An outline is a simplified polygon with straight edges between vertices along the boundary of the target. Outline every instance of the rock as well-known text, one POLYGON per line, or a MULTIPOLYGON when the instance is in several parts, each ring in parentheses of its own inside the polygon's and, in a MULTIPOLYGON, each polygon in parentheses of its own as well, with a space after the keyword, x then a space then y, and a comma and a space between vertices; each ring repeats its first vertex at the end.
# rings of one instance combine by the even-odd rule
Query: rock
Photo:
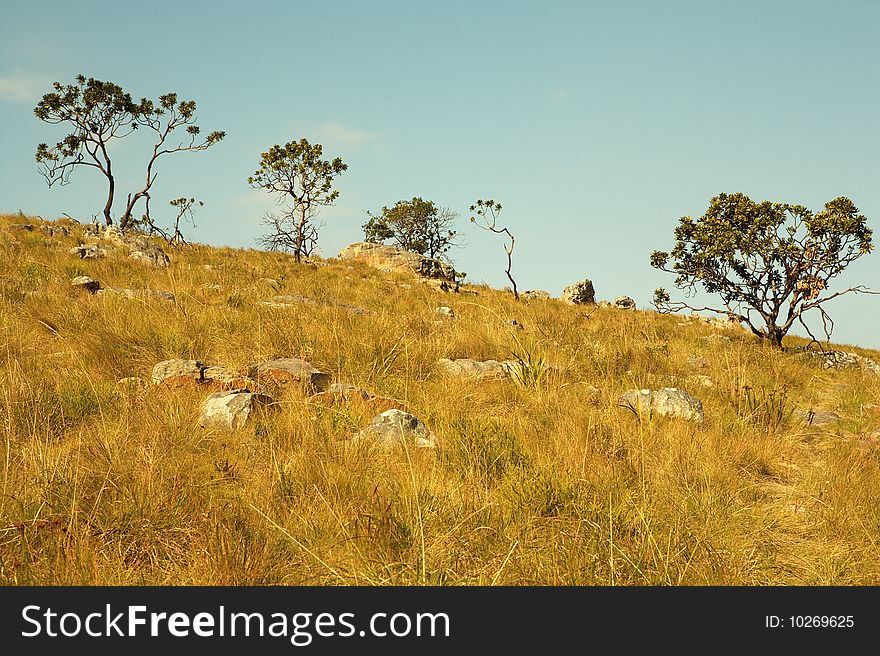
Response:
POLYGON ((523 330, 524 328, 522 324, 516 319, 512 319, 510 320, 505 322, 507 326, 508 326, 517 330, 523 330))
POLYGON ((175 388, 200 385, 203 381, 203 371, 207 368, 202 362, 195 360, 172 359, 157 363, 152 370, 151 379, 154 384, 175 388))
POLYGON ((137 261, 141 263, 156 267, 167 267, 171 261, 161 248, 156 247, 147 251, 139 250, 132 250, 129 255, 130 259, 137 261))
POLYGON ((527 290, 520 295, 527 300, 547 300, 551 298, 551 294, 544 290, 527 290))
POLYGON ((595 304, 595 293, 593 283, 588 279, 584 280, 570 285, 565 288, 561 297, 562 300, 568 303, 577 305, 586 304, 595 304))
POLYGON ((280 285, 277 280, 270 278, 261 278, 257 281, 276 290, 280 289, 280 285))
POLYGON ((319 302, 315 299, 311 297, 295 294, 293 295, 282 295, 272 297, 272 303, 279 305, 307 304, 313 306, 318 306, 319 302))
MULTIPOLYGON (((719 342, 731 342, 731 338, 723 335, 714 334, 701 338, 708 341, 719 342)), ((682 325, 688 325, 686 324, 679 324, 682 325)))
POLYGON ((456 317, 455 313, 453 309, 447 306, 441 306, 437 307, 436 311, 438 314, 452 318, 456 317))
POLYGON ((419 448, 434 448, 436 444, 435 436, 420 419, 409 413, 395 409, 390 409, 375 417, 369 426, 360 431, 350 439, 354 442, 367 441, 385 447, 391 447, 411 441, 419 448))
POLYGON ((676 388, 665 388, 654 391, 646 389, 638 390, 629 390, 619 397, 618 405, 630 408, 639 414, 646 413, 683 419, 693 421, 702 422, 704 417, 702 403, 699 399, 676 388))
POLYGON ((60 225, 56 225, 44 224, 40 226, 40 230, 49 237, 62 236, 70 236, 70 231, 66 226, 60 225))
POLYGON ((175 296, 170 292, 162 290, 158 290, 140 289, 136 290, 123 288, 100 288, 97 293, 102 294, 120 295, 130 299, 142 298, 167 301, 172 302, 176 301, 175 296))
POLYGON ((71 281, 72 286, 78 289, 84 290, 91 294, 96 294, 101 287, 100 282, 87 276, 78 276, 71 281))
POLYGON ((627 296, 618 296, 612 301, 611 305, 616 308, 620 309, 631 310, 636 310, 636 305, 635 301, 631 298, 627 296))
POLYGON ((251 365, 248 371, 249 377, 261 384, 284 387, 292 385, 301 385, 311 392, 317 392, 326 391, 330 384, 331 376, 325 372, 321 372, 306 361, 294 358, 280 358, 251 365))
POLYGON ((795 347, 793 351, 803 354, 819 362, 822 369, 844 370, 847 369, 863 369, 865 372, 876 375, 880 375, 880 364, 869 358, 858 355, 854 353, 836 350, 820 351, 814 350, 807 347, 795 347))
POLYGON ((204 264, 200 265, 201 270, 209 271, 213 271, 214 267, 210 264, 204 264))
POLYGON ((688 376, 688 380, 701 387, 706 388, 710 388, 714 387, 714 383, 710 377, 706 375, 692 375, 688 376))
POLYGON ((202 381, 213 389, 221 390, 244 389, 242 388, 253 389, 256 382, 237 371, 220 366, 209 366, 202 370, 202 381))
POLYGON ((813 409, 807 410, 795 409, 791 415, 794 419, 813 426, 822 426, 838 422, 842 419, 837 413, 830 411, 813 409))
POLYGON ((384 245, 367 242, 357 242, 346 247, 340 252, 338 257, 342 260, 361 261, 375 268, 393 271, 410 271, 422 277, 433 279, 441 279, 455 284, 457 280, 463 278, 465 274, 457 272, 454 268, 447 263, 418 254, 384 245))
POLYGON ((81 259, 101 259, 106 257, 108 250, 97 244, 81 244, 80 246, 74 247, 69 250, 69 254, 78 256, 81 259))
POLYGON ((479 361, 471 359, 460 359, 452 360, 443 358, 437 362, 446 374, 462 378, 485 379, 500 379, 508 377, 517 363, 513 361, 506 361, 500 362, 495 360, 479 361))
POLYGON ((201 427, 235 430, 243 427, 254 412, 262 407, 270 407, 273 403, 272 397, 264 394, 251 392, 244 389, 218 392, 213 393, 206 398, 201 407, 200 423, 201 427))
POLYGON ((11 224, 7 226, 7 231, 24 232, 32 232, 35 230, 35 226, 30 224, 11 224))

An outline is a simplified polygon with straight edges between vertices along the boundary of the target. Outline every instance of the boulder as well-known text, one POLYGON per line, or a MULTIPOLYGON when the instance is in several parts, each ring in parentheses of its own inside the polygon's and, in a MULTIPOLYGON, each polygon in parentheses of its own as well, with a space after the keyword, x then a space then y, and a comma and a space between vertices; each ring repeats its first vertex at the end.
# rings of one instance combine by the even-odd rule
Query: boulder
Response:
POLYGON ((618 400, 618 405, 632 409, 638 414, 647 413, 654 415, 671 417, 694 421, 702 422, 704 417, 702 403, 699 399, 676 388, 665 388, 654 391, 646 389, 636 390, 629 390, 620 396, 618 400))
POLYGON ((792 417, 796 420, 804 423, 808 425, 819 426, 827 425, 839 422, 841 418, 836 412, 817 409, 804 410, 796 409, 792 413, 792 417))
POLYGON ((565 288, 561 297, 562 300, 568 303, 577 305, 586 304, 595 304, 595 293, 593 283, 588 279, 584 280, 570 285, 565 288))
POLYGON ((527 290, 520 295, 527 300, 547 300, 551 298, 551 294, 544 290, 527 290))
POLYGON ((294 358, 279 358, 258 363, 251 365, 248 370, 249 377, 256 380, 258 384, 282 387, 301 385, 311 392, 327 391, 332 376, 317 369, 307 361, 294 358))
POLYGON ((394 271, 410 271, 424 278, 445 280, 454 283, 465 275, 456 271, 451 265, 435 259, 382 244, 376 244, 368 242, 358 242, 348 246, 341 251, 338 257, 342 260, 359 261, 376 268, 394 271))
POLYGON ((861 369, 868 373, 876 375, 880 375, 880 364, 869 358, 852 353, 837 350, 819 351, 803 347, 796 347, 793 351, 801 353, 819 363, 822 369, 831 370, 861 369))
POLYGON ((97 244, 82 244, 72 248, 68 251, 71 255, 75 255, 82 259, 101 259, 107 257, 107 249, 97 244))
POLYGON ((201 427, 234 430, 244 427, 250 417, 259 409, 263 407, 271 407, 273 400, 270 396, 242 389, 227 391, 214 392, 206 398, 201 407, 200 422, 201 427))
POLYGON ((636 304, 634 300, 630 297, 626 296, 618 296, 611 302, 612 306, 619 309, 630 310, 636 310, 636 304))
POLYGON ((434 448, 436 444, 435 436, 420 419, 409 413, 396 409, 389 409, 374 418, 369 426, 361 430, 350 439, 354 442, 366 441, 386 448, 413 442, 417 448, 434 448))
POLYGON ((500 379, 508 377, 517 363, 513 361, 498 361, 494 360, 480 361, 469 359, 460 359, 452 360, 444 358, 437 362, 445 373, 456 377, 470 379, 500 379))
POLYGON ((100 282, 87 276, 78 276, 71 281, 71 285, 75 288, 83 290, 91 294, 96 294, 101 287, 100 282))
POLYGON ((203 373, 206 367, 202 362, 195 360, 172 359, 157 363, 152 370, 151 379, 154 384, 175 388, 200 385, 203 381, 203 373))
POLYGON ((441 315, 451 318, 455 318, 455 314, 454 310, 450 307, 446 306, 441 306, 436 308, 436 312, 441 315))

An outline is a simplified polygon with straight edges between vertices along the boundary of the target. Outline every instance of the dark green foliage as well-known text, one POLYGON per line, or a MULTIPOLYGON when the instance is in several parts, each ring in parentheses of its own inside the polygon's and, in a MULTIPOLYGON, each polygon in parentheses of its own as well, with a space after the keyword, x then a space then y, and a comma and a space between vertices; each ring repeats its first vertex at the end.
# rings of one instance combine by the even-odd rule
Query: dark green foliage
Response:
POLYGON ((712 199, 708 211, 697 219, 682 217, 675 231, 675 245, 671 252, 652 251, 650 262, 653 267, 676 274, 675 286, 693 295, 699 282, 706 292, 720 295, 724 308, 695 308, 685 303, 672 302, 669 293, 661 288, 655 291, 655 305, 662 311, 675 311, 686 308, 705 310, 726 314, 748 325, 754 333, 781 347, 783 339, 796 320, 803 324, 802 313, 818 307, 828 338, 833 324, 821 304, 849 292, 868 292, 862 285, 833 293, 828 292, 830 281, 854 261, 872 250, 872 232, 852 201, 842 196, 828 202, 822 212, 813 213, 804 206, 766 201, 756 203, 742 193, 722 194, 712 199))
POLYGON ((36 160, 48 184, 67 184, 73 171, 80 166, 95 168, 108 180, 108 196, 103 211, 106 224, 112 224, 111 212, 116 182, 108 149, 113 140, 122 139, 142 127, 155 132, 156 138, 146 169, 146 182, 142 189, 128 196, 125 209, 120 219, 120 228, 125 229, 132 220, 132 211, 141 198, 145 199, 147 216, 149 212, 150 189, 156 178, 152 168, 159 157, 175 152, 204 150, 224 139, 225 132, 215 131, 199 141, 200 128, 194 124, 196 101, 178 101, 177 94, 170 93, 160 96, 157 104, 145 98, 136 103, 119 85, 78 75, 74 84, 64 86, 57 81, 53 85, 55 91, 45 94, 34 110, 36 118, 51 124, 67 124, 72 131, 52 147, 45 143, 39 144, 36 151, 36 160), (175 130, 185 125, 186 137, 176 145, 167 142, 175 130))
POLYGON ((367 212, 371 219, 363 226, 366 242, 381 243, 391 239, 396 246, 404 250, 421 254, 433 258, 442 257, 451 248, 458 233, 450 229, 457 215, 447 208, 439 208, 432 202, 415 196, 411 201, 398 201, 393 208, 383 207, 381 213, 377 215, 367 212))

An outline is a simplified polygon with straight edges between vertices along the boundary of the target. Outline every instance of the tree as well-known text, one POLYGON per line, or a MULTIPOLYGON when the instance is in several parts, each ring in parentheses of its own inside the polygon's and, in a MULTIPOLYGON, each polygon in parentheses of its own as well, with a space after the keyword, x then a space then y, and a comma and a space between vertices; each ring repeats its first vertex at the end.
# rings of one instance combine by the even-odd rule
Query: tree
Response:
POLYGON ((168 202, 177 213, 174 222, 173 229, 169 232, 158 226, 149 215, 144 214, 142 219, 130 221, 130 227, 144 231, 151 235, 156 234, 165 239, 169 245, 186 244, 187 242, 180 228, 181 219, 186 219, 195 228, 194 215, 196 206, 200 207, 204 206, 204 202, 191 198, 181 197, 168 202))
POLYGON ((341 192, 332 189, 333 179, 349 168, 339 157, 329 161, 321 159, 323 149, 320 144, 311 144, 304 138, 299 141, 291 141, 283 146, 275 145, 261 155, 260 168, 246 180, 252 187, 265 189, 271 193, 277 194, 277 202, 285 208, 281 216, 270 215, 264 220, 274 231, 260 240, 262 244, 293 251, 295 259, 298 263, 303 255, 308 255, 317 239, 317 228, 313 222, 321 206, 331 206, 341 192))
POLYGON ((872 250, 872 231, 867 227, 866 219, 850 199, 839 197, 825 204, 824 210, 815 214, 803 206, 765 201, 757 203, 741 193, 721 194, 713 198, 706 213, 697 219, 682 216, 675 231, 675 244, 671 252, 653 251, 650 260, 652 267, 678 275, 673 285, 693 296, 699 283, 707 293, 720 295, 723 307, 694 307, 684 302, 672 302, 669 293, 661 287, 655 291, 654 304, 660 311, 701 310, 724 314, 747 325, 754 333, 781 349, 783 338, 797 321, 813 336, 803 319, 804 313, 816 308, 821 315, 826 338, 830 339, 833 323, 822 304, 851 292, 872 293, 862 285, 831 293, 828 284, 851 263, 872 250))
POLYGON ((380 243, 391 239, 400 249, 425 255, 433 259, 441 257, 454 245, 458 233, 451 229, 458 214, 447 208, 439 208, 432 202, 415 196, 411 201, 398 201, 393 208, 383 207, 379 216, 367 211, 371 219, 363 225, 366 242, 380 243))
POLYGON ((145 187, 133 194, 129 194, 119 227, 124 230, 131 223, 134 209, 140 199, 145 198, 147 216, 149 212, 149 193, 157 174, 152 170, 158 158, 169 153, 204 150, 223 139, 226 133, 217 131, 211 133, 203 140, 197 141, 201 129, 194 124, 196 104, 193 100, 178 102, 176 93, 161 95, 158 104, 144 98, 136 103, 119 85, 77 75, 75 84, 65 86, 58 82, 52 84, 55 91, 45 94, 34 110, 36 117, 49 124, 68 124, 72 131, 52 147, 45 143, 39 144, 36 151, 36 160, 41 173, 50 187, 56 183, 66 185, 76 167, 92 167, 101 172, 108 181, 108 194, 103 211, 105 224, 113 224, 111 212, 117 185, 108 148, 112 142, 130 135, 141 126, 156 132, 156 142, 147 165, 145 187), (167 145, 174 130, 186 126, 187 139, 174 146, 167 145))
POLYGON ((497 220, 502 208, 501 204, 491 199, 487 200, 478 199, 474 205, 470 206, 470 211, 475 212, 477 216, 471 216, 469 220, 484 229, 497 234, 506 234, 510 240, 510 245, 502 244, 507 256, 507 267, 505 272, 512 285, 514 295, 516 300, 519 300, 519 296, 516 283, 511 274, 512 264, 512 255, 515 244, 515 238, 507 227, 503 228, 497 228, 497 220))

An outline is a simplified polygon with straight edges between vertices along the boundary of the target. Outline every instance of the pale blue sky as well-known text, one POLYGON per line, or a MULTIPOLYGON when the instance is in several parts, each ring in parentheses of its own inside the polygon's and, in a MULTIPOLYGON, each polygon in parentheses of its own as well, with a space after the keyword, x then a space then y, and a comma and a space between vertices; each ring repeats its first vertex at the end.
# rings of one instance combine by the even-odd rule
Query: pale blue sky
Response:
MULTIPOLYGON (((81 169, 68 187, 48 189, 32 161, 37 142, 55 143, 64 132, 33 117, 33 106, 54 80, 70 82, 77 73, 118 83, 138 98, 173 91, 198 102, 199 124, 206 130, 225 129, 228 138, 212 150, 162 161, 153 195, 154 216, 176 196, 193 195, 205 201, 192 238, 207 243, 254 247, 261 214, 274 205, 266 193, 248 188, 245 180, 267 147, 303 137, 324 144, 326 156, 343 158, 350 168, 339 180, 340 200, 321 214, 320 250, 327 257, 360 238, 367 211, 418 195, 458 211, 468 246, 451 254, 471 280, 503 286, 505 257, 499 240, 468 223, 468 207, 477 198, 493 197, 504 205, 501 220, 517 236, 513 273, 521 289, 542 288, 558 294, 566 284, 589 276, 601 299, 627 293, 644 308, 657 285, 671 286, 671 277, 648 266, 649 251, 669 248, 679 215, 700 215, 717 193, 742 191, 754 199, 801 203, 815 210, 837 195, 850 196, 879 233, 880 2, 390 2, 155 2, 151 3, 2 1, 0 28, 0 209, 55 217, 64 212, 86 220, 103 206, 105 187, 99 173, 81 169)), ((838 299, 828 307, 837 322, 834 340, 880 348, 880 296, 838 299)), ((127 192, 141 182, 145 133, 122 143, 117 149, 119 172, 116 214, 127 192)), ((854 264, 838 285, 865 283, 880 288, 880 251, 854 264)))

